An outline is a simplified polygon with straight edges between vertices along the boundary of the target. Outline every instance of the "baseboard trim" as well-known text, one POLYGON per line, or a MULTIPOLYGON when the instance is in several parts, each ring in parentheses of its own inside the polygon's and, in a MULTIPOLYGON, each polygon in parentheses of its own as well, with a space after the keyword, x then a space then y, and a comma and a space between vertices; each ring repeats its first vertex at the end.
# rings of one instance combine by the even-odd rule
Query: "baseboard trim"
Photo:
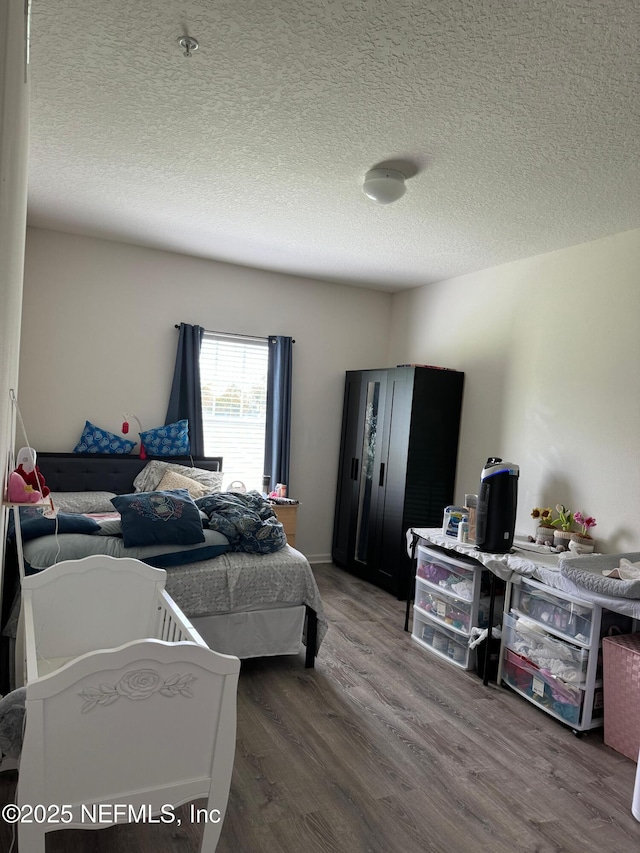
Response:
POLYGON ((323 555, 310 555, 312 556, 306 555, 307 559, 310 564, 328 563, 332 563, 332 559, 330 554, 323 555))

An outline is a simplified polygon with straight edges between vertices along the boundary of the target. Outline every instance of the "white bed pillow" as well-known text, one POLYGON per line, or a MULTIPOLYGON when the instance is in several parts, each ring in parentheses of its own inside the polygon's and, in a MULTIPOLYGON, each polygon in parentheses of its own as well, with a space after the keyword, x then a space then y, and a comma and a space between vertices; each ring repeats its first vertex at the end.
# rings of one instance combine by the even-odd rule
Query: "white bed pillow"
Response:
POLYGON ((113 512, 112 498, 116 497, 115 493, 103 491, 86 491, 82 492, 51 492, 50 495, 56 508, 61 512, 76 513, 92 513, 113 512))
POLYGON ((167 462, 159 460, 151 460, 134 479, 133 485, 136 492, 147 492, 156 490, 167 471, 174 471, 199 483, 208 487, 207 493, 222 491, 223 472, 213 472, 195 467, 189 467, 173 462, 167 462))

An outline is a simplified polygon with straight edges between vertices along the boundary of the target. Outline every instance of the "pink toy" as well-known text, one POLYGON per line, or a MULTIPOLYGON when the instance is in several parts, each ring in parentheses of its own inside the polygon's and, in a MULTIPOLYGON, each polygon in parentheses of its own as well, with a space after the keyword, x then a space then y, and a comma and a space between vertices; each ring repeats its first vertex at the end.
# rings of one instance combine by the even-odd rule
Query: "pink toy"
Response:
POLYGON ((40 491, 34 490, 33 486, 27 484, 21 475, 14 471, 9 475, 8 490, 8 501, 16 503, 35 503, 43 499, 40 491))

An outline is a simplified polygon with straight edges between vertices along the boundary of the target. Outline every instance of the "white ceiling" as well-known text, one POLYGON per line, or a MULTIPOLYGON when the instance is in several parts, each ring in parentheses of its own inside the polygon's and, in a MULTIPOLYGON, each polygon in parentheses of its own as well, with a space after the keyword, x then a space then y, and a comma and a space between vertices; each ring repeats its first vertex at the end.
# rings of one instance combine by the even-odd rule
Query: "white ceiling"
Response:
POLYGON ((29 224, 107 238, 267 269, 395 291, 640 227, 640 2, 629 0, 182 0, 32 0, 29 224), (394 205, 377 205, 362 194, 363 173, 384 162, 409 174, 406 195, 394 205), (185 59, 177 39, 187 32, 201 43, 193 57, 185 59))

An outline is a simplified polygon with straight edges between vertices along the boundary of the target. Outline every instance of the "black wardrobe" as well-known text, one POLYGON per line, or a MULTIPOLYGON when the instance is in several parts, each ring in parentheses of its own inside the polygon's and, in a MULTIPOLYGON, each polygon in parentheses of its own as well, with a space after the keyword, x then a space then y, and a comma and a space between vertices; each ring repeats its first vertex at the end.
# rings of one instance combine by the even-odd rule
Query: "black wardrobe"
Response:
POLYGON ((406 532, 410 527, 436 527, 442 524, 444 507, 453 503, 464 373, 432 367, 399 367, 379 370, 349 371, 346 376, 340 457, 332 552, 333 561, 339 566, 387 590, 403 600, 410 590, 412 566, 407 553, 406 532))

